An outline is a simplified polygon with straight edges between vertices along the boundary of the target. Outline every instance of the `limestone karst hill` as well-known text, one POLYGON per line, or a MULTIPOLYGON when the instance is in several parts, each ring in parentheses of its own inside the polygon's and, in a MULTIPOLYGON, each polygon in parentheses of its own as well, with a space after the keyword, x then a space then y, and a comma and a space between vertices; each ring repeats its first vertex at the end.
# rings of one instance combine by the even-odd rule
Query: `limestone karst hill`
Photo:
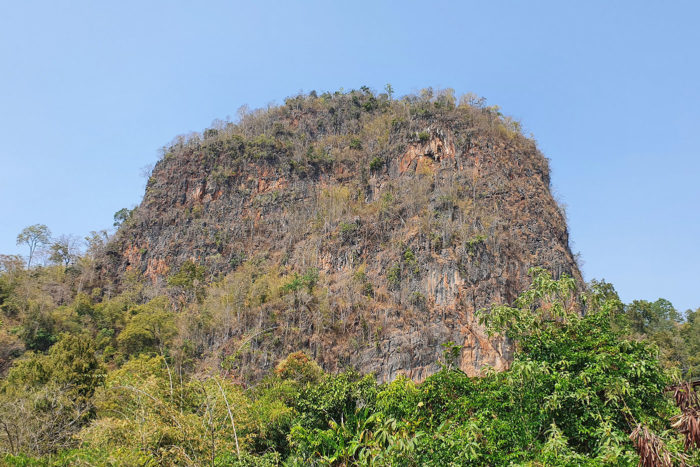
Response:
POLYGON ((121 227, 104 257, 103 272, 117 278, 136 270, 146 276, 156 292, 166 284, 175 285, 181 314, 196 308, 198 319, 190 324, 188 348, 196 357, 216 359, 254 378, 290 352, 304 349, 329 371, 351 366, 387 381, 402 373, 419 380, 436 371, 443 343, 450 341, 462 346, 459 366, 470 375, 486 365, 504 369, 510 355, 507 341, 487 338, 474 312, 495 302, 511 302, 529 283, 528 268, 544 266, 556 276, 565 273, 581 278, 570 250, 565 220, 551 193, 548 164, 533 140, 523 137, 518 124, 477 99, 465 97, 457 101, 451 91, 425 91, 399 99, 365 89, 357 91, 302 95, 287 99, 283 105, 245 114, 238 124, 220 123, 198 135, 178 139, 164 151, 148 182, 143 201, 121 227), (204 292, 201 284, 215 282, 204 292))

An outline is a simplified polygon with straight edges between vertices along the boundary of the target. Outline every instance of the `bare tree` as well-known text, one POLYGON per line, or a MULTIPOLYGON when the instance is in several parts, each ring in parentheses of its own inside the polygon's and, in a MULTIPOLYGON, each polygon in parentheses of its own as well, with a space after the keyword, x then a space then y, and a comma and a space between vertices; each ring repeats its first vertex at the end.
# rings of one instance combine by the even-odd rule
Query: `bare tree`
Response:
POLYGON ((58 264, 62 264, 67 267, 69 265, 75 262, 75 260, 79 254, 79 239, 73 235, 61 235, 50 245, 50 255, 49 260, 54 263, 58 264))

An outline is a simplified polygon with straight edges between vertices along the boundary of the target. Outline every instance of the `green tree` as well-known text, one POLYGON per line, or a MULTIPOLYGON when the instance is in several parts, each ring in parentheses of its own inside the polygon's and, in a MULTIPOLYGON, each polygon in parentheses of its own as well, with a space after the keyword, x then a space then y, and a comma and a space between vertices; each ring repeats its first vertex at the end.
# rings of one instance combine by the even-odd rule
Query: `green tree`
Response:
POLYGON ((186 260, 180 267, 177 273, 167 278, 167 282, 169 286, 174 287, 180 290, 186 302, 195 299, 199 301, 203 300, 205 291, 204 276, 205 278, 205 268, 191 260, 186 260))
POLYGON ((0 440, 0 451, 44 454, 68 447, 74 443, 73 435, 94 417, 93 394, 103 382, 104 370, 96 358, 92 340, 64 334, 46 355, 31 352, 15 362, 0 387, 0 425, 4 428, 0 440))
POLYGON ((143 305, 131 309, 131 315, 124 328, 117 338, 117 342, 126 355, 137 355, 142 352, 163 353, 176 334, 175 320, 166 297, 158 297, 143 305))
POLYGON ((301 384, 317 382, 321 377, 323 372, 319 365, 313 360, 308 357, 304 352, 299 351, 289 355, 278 364, 275 369, 275 374, 279 377, 286 380, 293 380, 301 384))
POLYGON ((661 298, 653 302, 642 300, 636 300, 626 306, 623 315, 629 326, 630 331, 635 338, 643 338, 657 345, 662 363, 669 368, 680 368, 683 374, 687 374, 693 364, 689 362, 698 353, 693 353, 688 336, 687 329, 692 326, 686 316, 685 322, 680 314, 668 300, 661 298))
POLYGON ((623 440, 616 462, 623 463, 621 455, 631 447, 627 438, 633 427, 640 423, 660 432, 668 428, 668 415, 674 411, 669 399, 663 393, 671 380, 661 366, 654 348, 646 342, 626 339, 623 333, 612 326, 613 321, 622 304, 603 289, 576 295, 574 280, 565 276, 558 280, 542 269, 532 269, 533 285, 515 300, 514 306, 493 306, 490 311, 481 311, 481 318, 490 333, 503 333, 516 343, 516 353, 510 370, 483 383, 490 388, 492 401, 486 403, 502 417, 510 418, 514 427, 508 436, 516 436, 519 449, 525 450, 528 443, 559 443, 561 454, 574 464, 576 456, 613 455, 604 445, 604 427, 616 440, 623 440), (549 438, 542 437, 549 432, 549 438))
POLYGON ((389 98, 391 101, 394 93, 394 90, 391 84, 387 83, 384 88, 389 98))
POLYGON ((46 244, 50 242, 51 233, 47 226, 42 224, 34 224, 23 229, 18 235, 16 240, 18 245, 25 244, 29 247, 29 254, 27 268, 31 267, 31 263, 36 249, 38 246, 46 244))
POLYGON ((118 228, 124 223, 131 219, 134 209, 123 208, 114 213, 114 221, 113 226, 118 228))
POLYGON ((683 366, 684 373, 689 377, 700 377, 700 307, 694 311, 687 309, 685 321, 681 327, 681 333, 688 356, 687 360, 683 366))
POLYGON ((630 323, 632 330, 641 334, 649 334, 664 330, 669 330, 682 321, 681 316, 669 301, 660 297, 656 302, 651 302, 644 300, 636 300, 625 307, 625 311, 630 323))

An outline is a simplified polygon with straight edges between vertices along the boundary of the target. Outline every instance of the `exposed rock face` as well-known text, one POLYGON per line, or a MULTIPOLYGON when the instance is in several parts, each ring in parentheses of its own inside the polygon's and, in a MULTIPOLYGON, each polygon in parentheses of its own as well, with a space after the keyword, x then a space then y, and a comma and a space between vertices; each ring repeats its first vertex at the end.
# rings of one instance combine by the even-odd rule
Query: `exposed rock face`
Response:
MULTIPOLYGON (((154 169, 141 205, 111 247, 111 268, 116 271, 138 270, 158 287, 188 259, 204 266, 211 277, 229 275, 219 288, 241 298, 227 309, 238 317, 220 323, 221 336, 200 342, 198 352, 224 358, 253 336, 253 345, 236 363, 251 374, 269 367, 292 350, 306 350, 330 371, 349 365, 388 381, 401 373, 419 381, 438 369, 437 362, 447 341, 462 345, 460 367, 469 374, 477 374, 486 364, 501 370, 509 365, 510 347, 504 340, 487 338, 474 313, 496 302, 510 302, 529 284, 528 269, 537 265, 581 279, 569 247, 565 221, 550 193, 547 162, 531 141, 518 134, 494 110, 441 102, 440 98, 391 101, 384 95, 353 93, 289 99, 286 105, 247 117, 241 124, 204 132, 203 137, 175 144, 154 169), (265 278, 265 293, 257 289, 265 278)), ((220 307, 214 291, 200 307, 220 307)))

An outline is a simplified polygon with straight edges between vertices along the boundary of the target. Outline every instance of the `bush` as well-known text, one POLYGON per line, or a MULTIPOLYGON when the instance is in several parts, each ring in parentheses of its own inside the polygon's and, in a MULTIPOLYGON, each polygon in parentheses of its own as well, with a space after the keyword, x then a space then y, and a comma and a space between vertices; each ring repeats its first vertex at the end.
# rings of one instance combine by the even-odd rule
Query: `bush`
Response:
POLYGON ((384 165, 384 161, 382 158, 378 157, 374 157, 371 161, 369 165, 370 170, 373 172, 379 171, 384 165))
POLYGON ((339 228, 341 238, 344 243, 349 243, 354 236, 358 228, 357 224, 353 222, 351 223, 345 222, 341 222, 339 228))
POLYGON ((319 365, 311 359, 303 352, 299 351, 289 355, 276 366, 275 370, 275 374, 283 380, 290 379, 303 384, 317 382, 321 377, 323 372, 319 365))
POLYGON ((363 377, 357 372, 349 371, 334 376, 328 375, 315 384, 306 386, 301 392, 298 399, 294 403, 294 407, 299 413, 298 424, 310 428, 326 428, 330 420, 340 423, 344 419, 348 419, 359 409, 366 407, 373 407, 377 392, 377 385, 373 375, 367 375, 363 377))
POLYGON ((395 288, 401 283, 401 267, 397 264, 392 265, 387 272, 387 280, 390 287, 395 288))

